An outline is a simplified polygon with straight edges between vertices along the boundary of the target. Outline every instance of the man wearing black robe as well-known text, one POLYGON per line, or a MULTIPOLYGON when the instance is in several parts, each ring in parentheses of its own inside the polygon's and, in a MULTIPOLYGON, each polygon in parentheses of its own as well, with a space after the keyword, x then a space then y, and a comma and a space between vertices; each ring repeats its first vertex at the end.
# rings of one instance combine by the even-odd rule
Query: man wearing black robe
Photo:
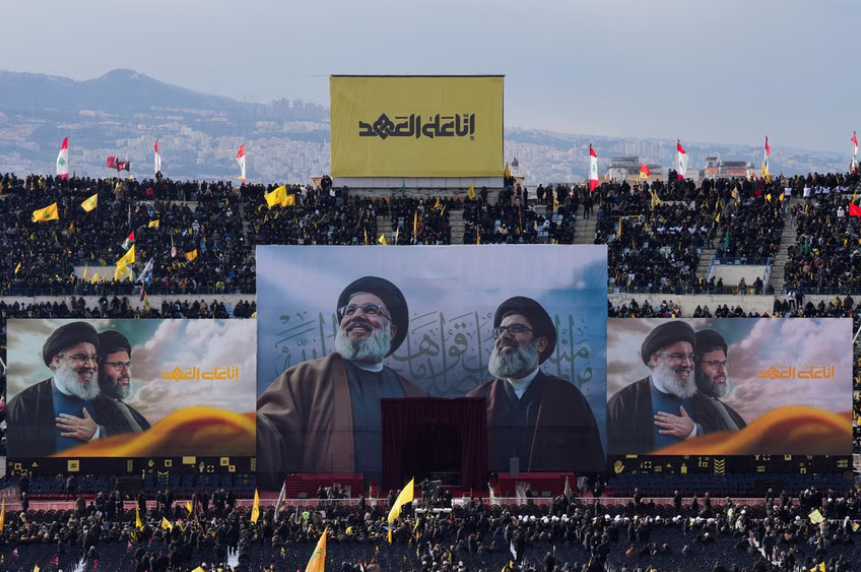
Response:
POLYGON ((510 457, 519 457, 521 471, 604 471, 605 460, 597 425, 587 400, 571 382, 544 373, 539 366, 551 356, 556 346, 557 333, 549 313, 537 302, 527 297, 514 297, 504 302, 495 312, 493 333, 495 341, 488 368, 494 379, 469 392, 466 397, 484 397, 487 404, 489 471, 508 471, 510 457))
POLYGON ((696 356, 693 352, 696 341, 693 329, 684 321, 677 320, 663 323, 651 331, 642 344, 640 357, 653 374, 628 385, 609 398, 607 411, 608 447, 611 454, 645 454, 702 435, 724 429, 725 425, 711 399, 698 392, 695 380, 696 356))

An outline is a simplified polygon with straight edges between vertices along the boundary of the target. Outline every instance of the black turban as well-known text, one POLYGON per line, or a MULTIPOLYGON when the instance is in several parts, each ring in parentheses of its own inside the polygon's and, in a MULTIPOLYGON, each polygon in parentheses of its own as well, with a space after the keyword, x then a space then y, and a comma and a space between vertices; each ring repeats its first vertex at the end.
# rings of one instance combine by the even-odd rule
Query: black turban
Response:
POLYGON ((653 329, 645 339, 641 349, 641 355, 643 362, 648 366, 651 356, 660 351, 661 349, 678 342, 689 342, 693 348, 695 344, 695 334, 692 328, 687 322, 677 320, 668 322, 662 324, 653 329))
POLYGON ((117 330, 107 330, 99 334, 99 355, 104 358, 109 355, 116 352, 126 351, 131 358, 132 352, 131 344, 126 336, 117 330))
POLYGON ((392 340, 390 349, 387 356, 395 352, 406 338, 409 320, 408 308, 406 300, 399 288, 386 279, 372 276, 368 276, 357 279, 347 286, 339 297, 336 310, 348 305, 350 300, 355 294, 364 292, 376 295, 382 301, 391 317, 391 322, 396 328, 396 334, 392 340))
POLYGON ((94 345, 98 351, 99 345, 99 338, 98 333, 93 326, 86 322, 72 322, 56 329, 48 338, 43 346, 43 360, 46 365, 50 367, 53 357, 69 347, 73 346, 80 343, 89 343, 94 345))
POLYGON ((503 319, 507 316, 517 314, 524 316, 530 323, 535 338, 542 337, 547 338, 548 343, 539 356, 539 364, 543 363, 555 350, 557 335, 556 329, 551 318, 544 308, 534 300, 520 295, 507 300, 498 307, 494 317, 494 328, 499 327, 503 319))
POLYGON ((708 329, 696 332, 695 337, 695 353, 699 356, 715 350, 722 349, 725 354, 728 352, 728 346, 726 341, 722 334, 714 330, 708 329))

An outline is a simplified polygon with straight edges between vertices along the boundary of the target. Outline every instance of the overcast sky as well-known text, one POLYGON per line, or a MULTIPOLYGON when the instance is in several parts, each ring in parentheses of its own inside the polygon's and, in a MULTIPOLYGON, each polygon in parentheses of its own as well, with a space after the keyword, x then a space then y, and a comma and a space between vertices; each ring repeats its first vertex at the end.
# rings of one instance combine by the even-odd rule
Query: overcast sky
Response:
POLYGON ((79 0, 75 2, 4 0, 1 69, 91 79, 117 68, 128 68, 183 87, 260 103, 280 98, 299 98, 328 105, 328 74, 505 74, 506 125, 597 135, 680 138, 684 141, 759 144, 769 134, 772 148, 793 147, 851 153, 851 130, 860 128, 857 22, 861 21, 861 4, 855 0, 824 0, 815 3, 798 0, 716 1, 660 0, 526 1, 392 0, 289 2, 277 0, 79 0))

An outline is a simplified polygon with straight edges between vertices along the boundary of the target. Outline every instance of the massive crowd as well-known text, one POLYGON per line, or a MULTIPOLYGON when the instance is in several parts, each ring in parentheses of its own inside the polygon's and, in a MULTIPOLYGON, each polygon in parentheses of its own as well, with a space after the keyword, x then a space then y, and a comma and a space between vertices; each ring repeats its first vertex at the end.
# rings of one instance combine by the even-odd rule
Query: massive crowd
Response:
POLYGON ((19 510, 7 510, 5 527, 0 534, 0 554, 9 570, 68 568, 83 559, 86 569, 187 572, 202 564, 205 570, 258 570, 291 571, 304 568, 324 530, 327 534, 327 569, 345 572, 376 570, 439 572, 491 571, 518 568, 531 571, 614 572, 644 570, 799 572, 825 563, 828 571, 848 572, 861 555, 861 545, 856 542, 861 503, 858 493, 848 481, 846 490, 821 490, 813 485, 798 491, 771 490, 743 505, 731 499, 714 500, 708 493, 684 497, 677 490, 671 501, 657 504, 634 489, 630 498, 593 497, 579 498, 574 490, 544 502, 509 505, 469 498, 454 504, 444 498, 432 507, 418 501, 405 507, 392 529, 392 543, 388 542, 387 510, 393 499, 358 499, 352 503, 324 500, 300 506, 273 505, 272 501, 262 503, 259 520, 254 520, 247 502, 238 504, 232 491, 221 488, 197 490, 186 498, 177 498, 170 490, 160 489, 125 500, 118 492, 101 492, 90 498, 73 494, 74 509, 48 511, 31 509, 25 493, 19 510))
MULTIPOLYGON (((469 199, 416 199, 397 192, 385 199, 354 196, 346 189, 292 185, 295 207, 268 209, 263 196, 276 185, 235 188, 229 183, 95 179, 56 180, 51 177, 4 175, 0 180, 1 249, 11 254, 0 264, 0 296, 69 296, 67 301, 0 304, 1 317, 158 318, 247 318, 255 314, 255 247, 260 244, 343 245, 376 244, 382 234, 389 244, 453 244, 451 214, 463 213, 463 243, 573 243, 575 225, 596 211, 596 244, 608 244, 611 288, 671 297, 654 305, 643 299, 608 307, 609 317, 853 317, 856 331, 861 325, 861 306, 848 294, 861 286, 856 265, 861 249, 858 219, 848 216, 848 197, 858 190, 858 176, 813 175, 769 182, 753 181, 658 182, 640 185, 604 183, 592 195, 582 186, 540 186, 535 193, 539 209, 525 188, 513 186, 492 202, 484 189, 469 199), (746 311, 738 304, 683 308, 679 296, 695 293, 732 293, 735 286, 708 281, 696 271, 705 250, 713 249, 717 258, 759 261, 786 250, 785 282, 790 296, 776 296, 771 314, 746 311), (138 277, 149 259, 155 263, 145 292, 167 296, 153 308, 136 303, 142 286, 133 282, 85 279, 74 274, 74 266, 112 266, 125 252, 121 242, 134 230, 137 256, 133 274, 138 277), (57 201, 60 222, 32 223, 31 212, 57 201), (796 244, 779 244, 786 217, 797 229, 796 244), (831 303, 806 301, 805 294, 837 293, 831 303), (87 214, 80 204, 95 193, 100 198, 97 210, 87 214), (227 306, 218 295, 247 294, 247 300, 227 306), (83 296, 99 296, 96 306, 88 305, 83 296), (186 293, 196 301, 170 299, 186 293)), ((324 527, 329 526, 330 569, 447 571, 497 570, 515 558, 533 570, 603 570, 690 569, 694 562, 704 570, 800 570, 825 561, 830 572, 850 569, 843 562, 858 562, 853 522, 861 517, 861 501, 852 489, 846 495, 803 493, 797 505, 773 498, 762 506, 736 507, 730 503, 663 507, 635 500, 632 505, 592 504, 559 497, 551 506, 497 506, 476 502, 434 515, 410 513, 394 529, 394 545, 385 543, 385 511, 377 505, 288 508, 276 516, 270 507, 256 524, 250 521, 248 507, 221 503, 188 513, 183 502, 155 494, 141 514, 147 526, 136 531, 135 513, 114 493, 78 500, 74 511, 8 511, 0 539, 0 558, 21 568, 57 558, 56 565, 68 570, 83 557, 89 568, 125 570, 191 570, 202 562, 221 565, 236 550, 239 570, 302 568, 324 527), (827 520, 814 526, 807 515, 820 504, 827 520), (172 525, 162 529, 162 516, 172 525)), ((5 363, 6 320, 0 320, 0 355, 5 363)), ((861 408, 861 378, 856 371, 856 416, 861 408)), ((4 422, 6 401, 0 400, 0 430, 4 422)), ((756 293, 772 294, 767 285, 758 284, 756 293)), ((855 427, 855 445, 861 447, 861 432, 855 427)))

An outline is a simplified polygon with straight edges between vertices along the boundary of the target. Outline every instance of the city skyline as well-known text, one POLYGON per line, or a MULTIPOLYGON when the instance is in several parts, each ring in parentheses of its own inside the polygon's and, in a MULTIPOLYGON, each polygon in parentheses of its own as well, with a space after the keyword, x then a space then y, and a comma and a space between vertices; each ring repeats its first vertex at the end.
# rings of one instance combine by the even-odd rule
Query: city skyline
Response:
POLYGON ((243 101, 265 103, 280 99, 300 99, 328 107, 329 74, 505 74, 505 126, 600 136, 641 138, 680 138, 684 141, 761 145, 767 134, 773 147, 849 153, 859 80, 850 71, 858 53, 851 24, 861 13, 861 6, 845 0, 834 0, 811 7, 798 1, 747 3, 737 0, 693 5, 676 0, 641 3, 630 0, 571 4, 547 0, 530 4, 507 2, 493 4, 440 2, 406 6, 387 0, 357 5, 340 1, 295 5, 259 0, 237 8, 221 0, 172 2, 131 0, 120 4, 97 0, 85 0, 73 5, 55 5, 47 17, 39 2, 13 2, 3 8, 12 25, 3 35, 9 45, 27 45, 27 49, 10 51, 0 67, 11 71, 56 75, 80 80, 96 78, 115 68, 130 68, 167 83, 243 101), (105 50, 105 33, 131 27, 131 33, 105 50), (159 27, 159 35, 145 33, 159 27))

